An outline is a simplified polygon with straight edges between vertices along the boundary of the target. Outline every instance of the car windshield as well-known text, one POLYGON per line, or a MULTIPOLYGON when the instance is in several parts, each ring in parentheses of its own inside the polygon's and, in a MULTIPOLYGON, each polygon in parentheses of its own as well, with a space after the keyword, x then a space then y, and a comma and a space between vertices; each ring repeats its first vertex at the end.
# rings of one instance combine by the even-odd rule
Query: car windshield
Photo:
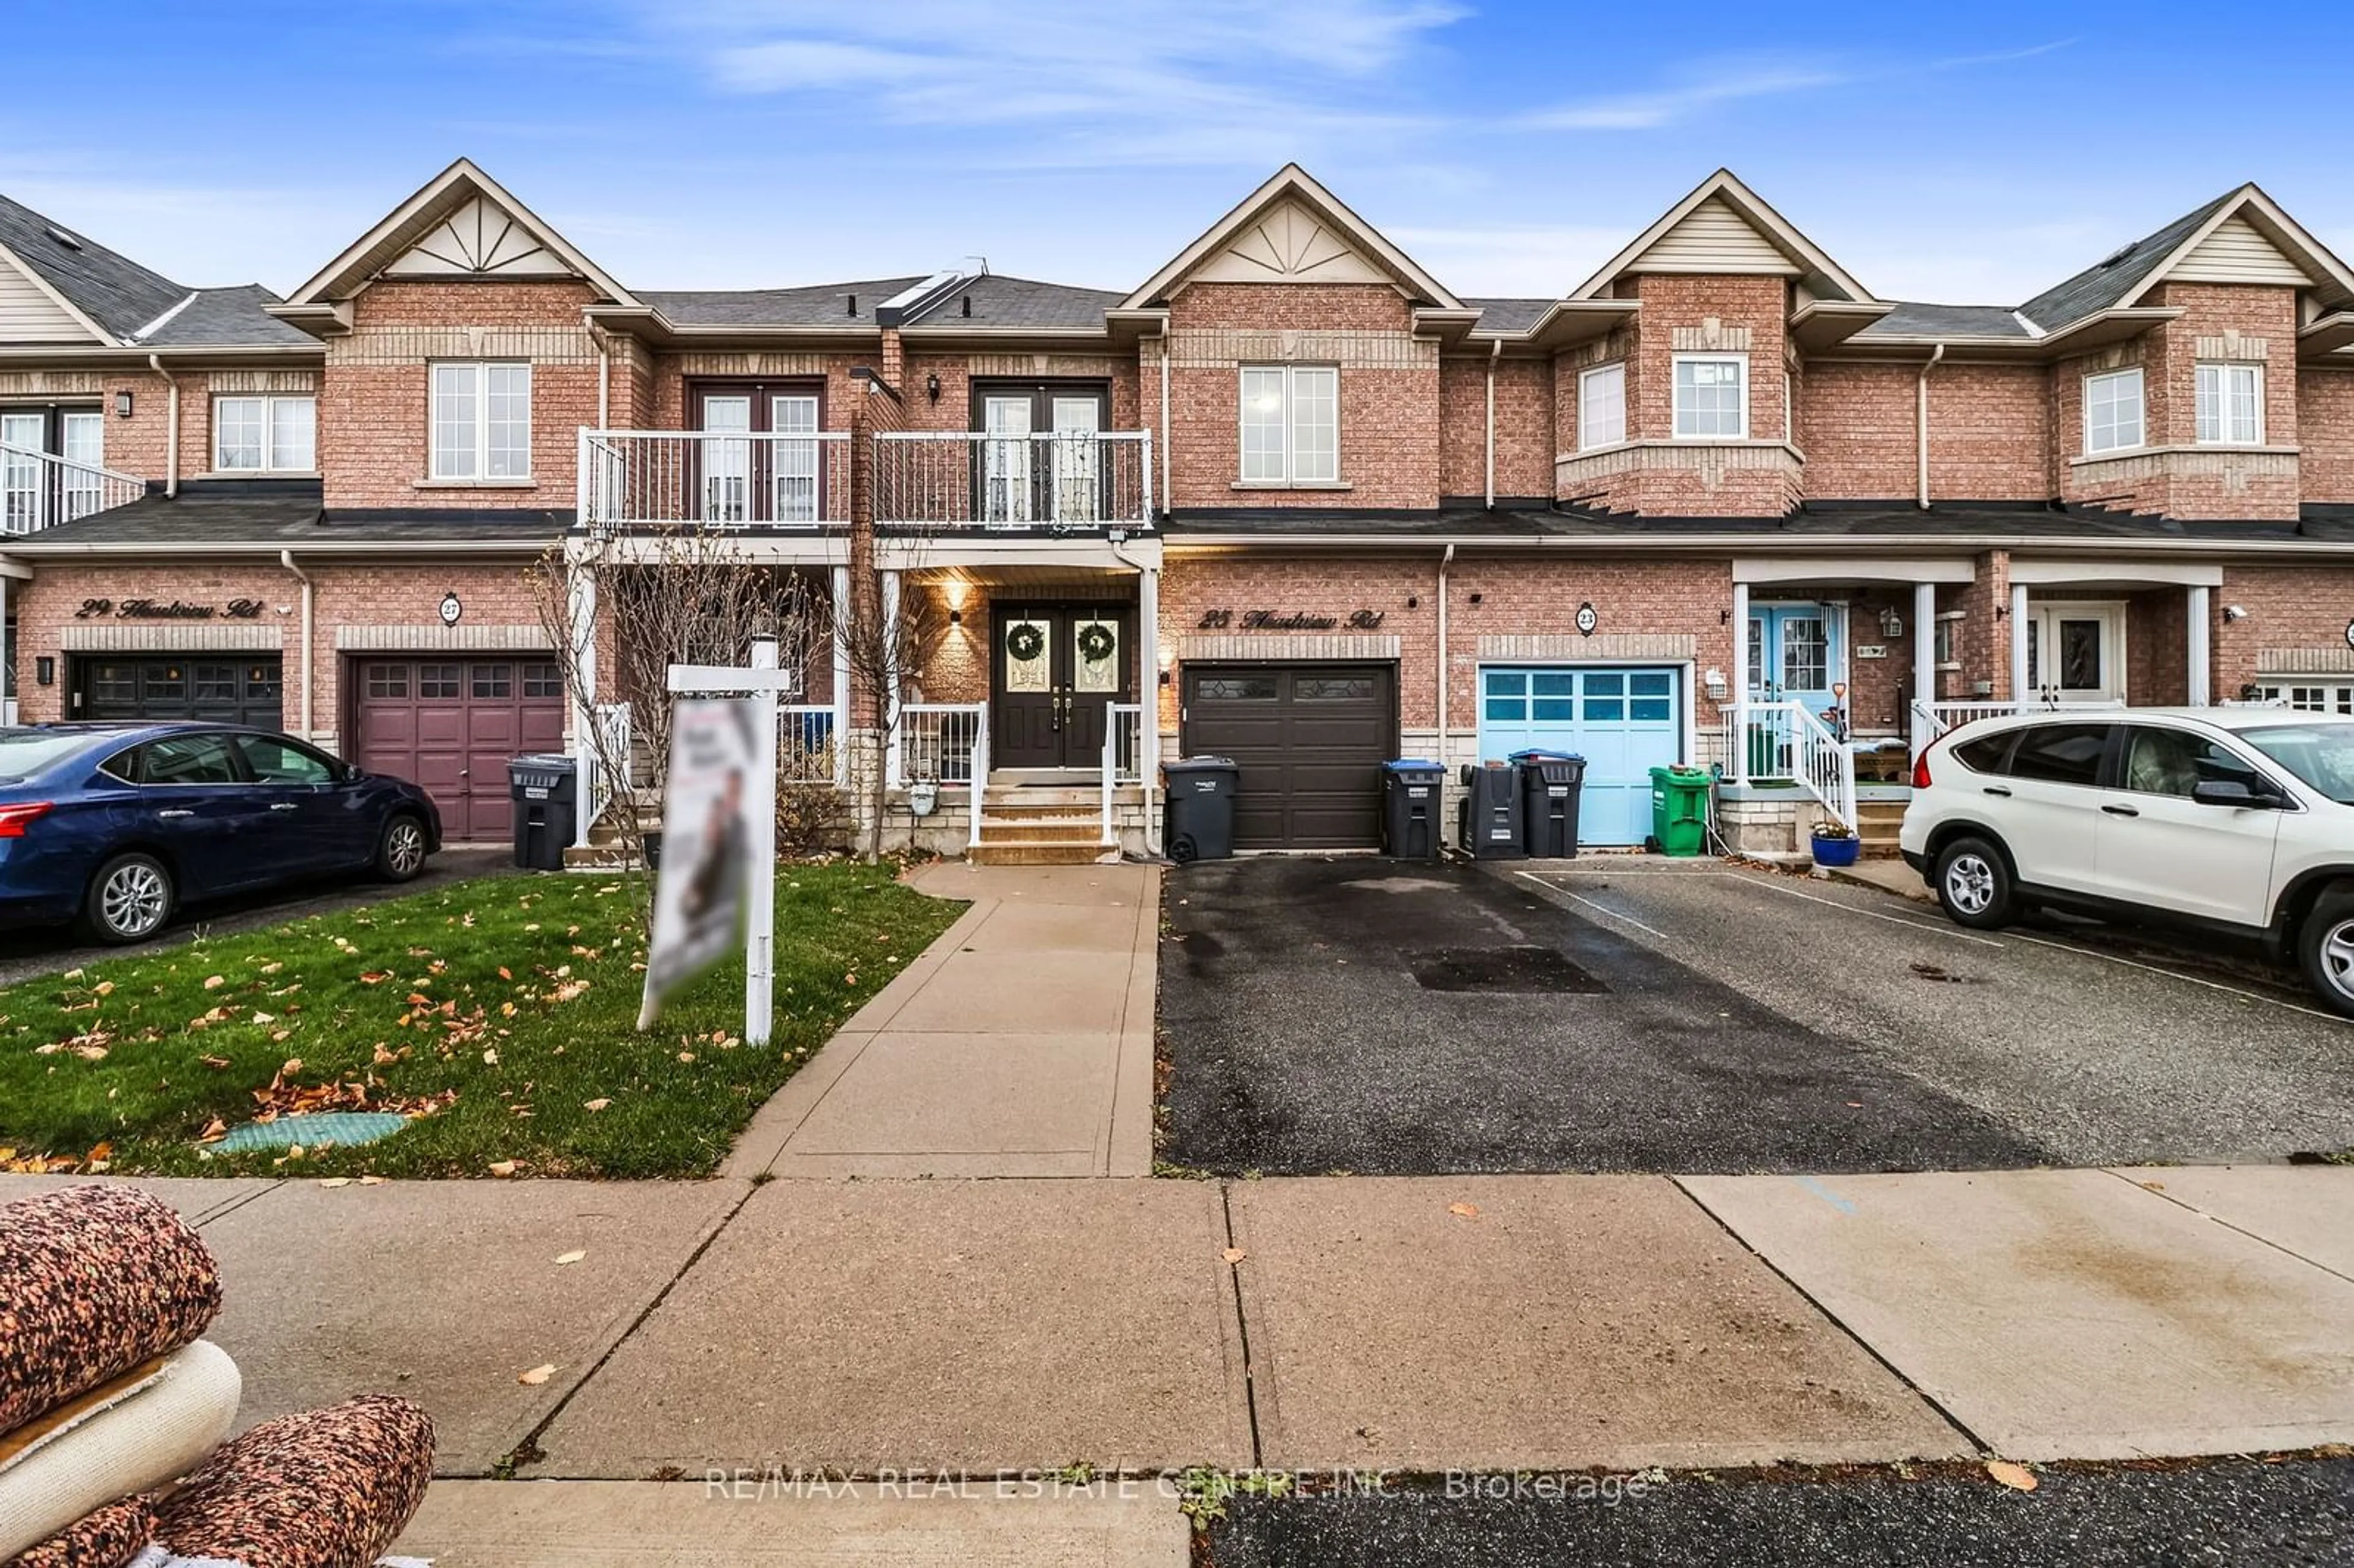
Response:
POLYGON ((2339 803, 2354 805, 2354 723, 2327 723, 2260 727, 2242 731, 2241 738, 2314 789, 2339 803))
POLYGON ((94 738, 87 733, 62 733, 28 729, 0 731, 0 779, 13 780, 25 779, 79 751, 90 749, 94 738))

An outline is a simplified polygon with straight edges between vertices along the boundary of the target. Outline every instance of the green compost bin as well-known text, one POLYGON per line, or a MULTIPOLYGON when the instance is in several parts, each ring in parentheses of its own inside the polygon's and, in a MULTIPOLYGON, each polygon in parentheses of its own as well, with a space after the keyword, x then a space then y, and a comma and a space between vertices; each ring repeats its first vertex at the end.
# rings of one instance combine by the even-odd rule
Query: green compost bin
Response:
POLYGON ((1649 769, 1652 807, 1652 836, 1661 853, 1669 856, 1691 857, 1704 853, 1707 830, 1707 800, 1713 779, 1708 770, 1695 768, 1655 766, 1649 769))

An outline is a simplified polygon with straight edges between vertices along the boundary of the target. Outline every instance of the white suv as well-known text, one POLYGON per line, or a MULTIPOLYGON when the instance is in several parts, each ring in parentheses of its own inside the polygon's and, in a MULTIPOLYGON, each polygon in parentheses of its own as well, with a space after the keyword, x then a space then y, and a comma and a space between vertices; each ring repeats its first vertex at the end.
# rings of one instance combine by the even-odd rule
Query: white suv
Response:
POLYGON ((1900 840, 1905 861, 1923 874, 1954 921, 1974 927, 1998 927, 2034 906, 2115 919, 2178 926, 2258 946, 2276 961, 2299 963, 2314 990, 2335 1010, 2354 1017, 2354 719, 2273 708, 2052 712, 1972 723, 1933 743, 1919 758, 1900 840))

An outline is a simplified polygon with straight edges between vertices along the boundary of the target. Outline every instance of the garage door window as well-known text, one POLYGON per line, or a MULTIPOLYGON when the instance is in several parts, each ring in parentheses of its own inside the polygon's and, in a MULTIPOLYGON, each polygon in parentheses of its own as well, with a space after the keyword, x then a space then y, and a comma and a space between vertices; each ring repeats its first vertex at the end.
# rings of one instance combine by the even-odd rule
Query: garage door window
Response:
POLYGON ((374 698, 406 698, 408 694, 408 671, 406 665, 374 664, 370 666, 366 677, 366 694, 374 698))
POLYGON ((554 662, 535 662, 524 665, 524 696, 540 698, 560 697, 564 692, 560 667, 554 662))
POLYGON ((1233 701, 1274 702, 1278 696, 1278 683, 1273 677, 1202 677, 1195 684, 1196 698, 1205 701, 1233 701))
POLYGON ((1295 683, 1295 700, 1305 702, 1360 702, 1371 700, 1374 695, 1374 682, 1369 677, 1301 677, 1295 683))
POLYGON ((1628 677, 1629 717, 1638 722, 1666 722, 1672 717, 1673 678, 1666 672, 1634 673, 1628 677))
POLYGON ((512 667, 505 664, 478 664, 472 666, 472 695, 478 699, 504 699, 512 695, 512 667))
POLYGON ((454 663, 425 663, 418 666, 418 695, 425 699, 457 699, 461 693, 461 666, 454 663))

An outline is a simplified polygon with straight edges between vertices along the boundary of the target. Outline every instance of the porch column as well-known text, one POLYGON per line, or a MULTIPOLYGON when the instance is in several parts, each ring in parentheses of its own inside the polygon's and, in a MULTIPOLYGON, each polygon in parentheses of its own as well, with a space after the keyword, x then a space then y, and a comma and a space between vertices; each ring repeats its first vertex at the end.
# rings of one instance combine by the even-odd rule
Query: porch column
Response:
POLYGON ((1935 641, 1936 586, 1932 581, 1915 584, 1914 609, 1914 702, 1921 712, 1908 716, 1912 755, 1917 758, 1926 744, 1928 725, 1920 714, 1933 712, 1936 698, 1935 641))
POLYGON ((2188 657, 2186 704, 2196 708, 2211 705, 2210 634, 2212 589, 2202 584, 2188 588, 2187 648, 2188 657))
POLYGON ((831 569, 831 598, 832 619, 832 743, 835 753, 836 787, 847 787, 849 781, 850 708, 851 660, 847 629, 851 613, 849 567, 838 565, 831 569))
POLYGON ((1139 689, 1140 708, 1137 763, 1142 792, 1146 852, 1158 853, 1159 834, 1154 820, 1154 792, 1161 751, 1161 709, 1158 635, 1160 569, 1147 567, 1140 572, 1139 588, 1139 689))
POLYGON ((881 698, 887 759, 886 784, 896 789, 904 784, 900 743, 900 671, 898 665, 902 584, 901 572, 887 570, 879 573, 880 591, 879 611, 882 622, 884 676, 881 698))
MULTIPOLYGON (((596 799, 599 748, 596 729, 598 585, 593 571, 576 560, 567 565, 567 581, 569 634, 573 639, 573 751, 577 774, 576 788, 585 806, 596 799)), ((595 812, 593 809, 576 811, 576 847, 587 847, 595 812)), ((625 776, 613 781, 616 789, 629 789, 633 782, 625 776)))
MULTIPOLYGON (((0 683, 0 697, 16 690, 15 662, 8 654, 5 641, 8 617, 7 605, 7 580, 5 575, 0 575, 0 659, 5 659, 5 683, 0 683)), ((0 721, 12 726, 17 722, 17 697, 8 697, 5 704, 0 704, 0 721)))
POLYGON ((2032 699, 2029 691, 2029 590, 2025 584, 2013 584, 2010 592, 2010 695, 2014 704, 2024 705, 2032 699))
POLYGON ((1728 674, 1733 695, 1733 723, 1727 740, 1732 756, 1727 758, 1735 783, 1748 783, 1747 706, 1749 696, 1747 688, 1749 599, 1748 585, 1736 579, 1732 589, 1732 669, 1728 674))

